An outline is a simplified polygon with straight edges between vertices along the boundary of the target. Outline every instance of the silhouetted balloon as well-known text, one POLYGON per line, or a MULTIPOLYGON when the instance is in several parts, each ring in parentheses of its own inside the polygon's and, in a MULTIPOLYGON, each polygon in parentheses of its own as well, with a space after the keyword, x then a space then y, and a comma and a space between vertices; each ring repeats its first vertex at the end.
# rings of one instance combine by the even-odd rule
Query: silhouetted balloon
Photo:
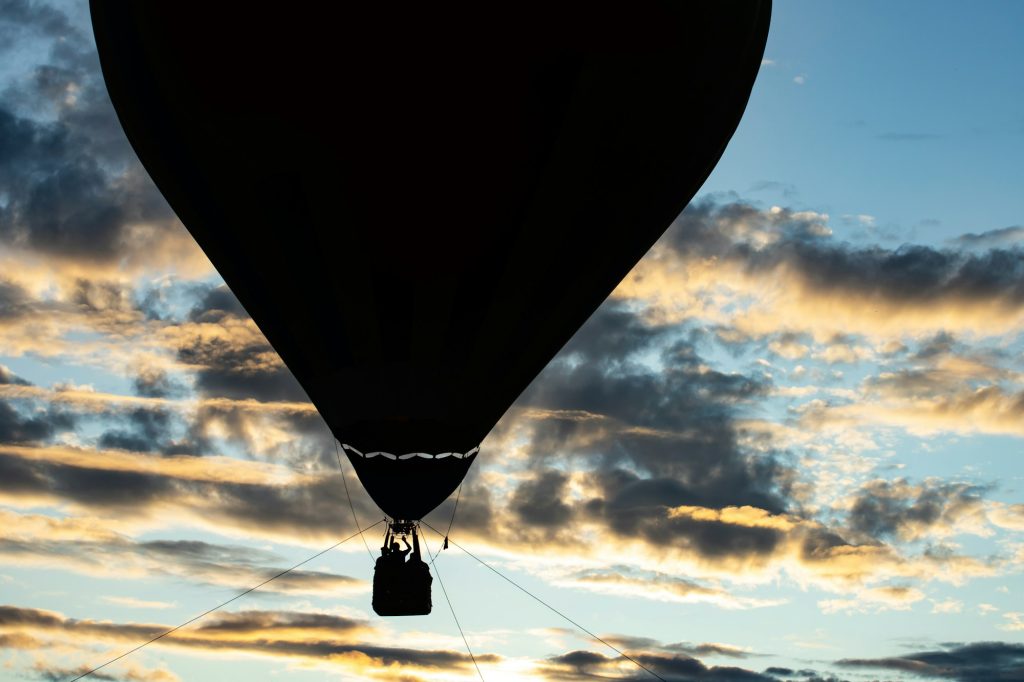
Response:
POLYGON ((769 24, 769 1, 582 3, 200 3, 91 1, 92 18, 106 84, 129 139, 160 190, 297 379, 341 442, 373 499, 395 519, 420 519, 457 488, 474 456, 425 457, 411 454, 471 453, 522 391, 684 208, 712 170, 739 121, 760 64, 769 24))

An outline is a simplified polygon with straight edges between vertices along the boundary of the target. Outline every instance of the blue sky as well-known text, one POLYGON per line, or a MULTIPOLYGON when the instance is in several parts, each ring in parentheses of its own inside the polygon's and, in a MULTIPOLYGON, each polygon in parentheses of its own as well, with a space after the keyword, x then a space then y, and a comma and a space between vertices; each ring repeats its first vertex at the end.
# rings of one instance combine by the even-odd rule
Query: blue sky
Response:
MULTIPOLYGON (((454 538, 607 640, 674 680, 1009 680, 1024 677, 1024 246, 1023 8, 1020 4, 776 2, 764 63, 740 129, 697 199, 491 433, 463 491, 454 538)), ((104 96, 84 4, 0 3, 0 553, 0 680, 68 679, 329 545, 353 530, 327 431, 279 361, 137 165, 104 96), (120 217, 89 233, 76 217, 103 206, 121 207, 120 217)), ((433 615, 409 620, 377 619, 369 606, 370 559, 355 540, 314 561, 290 583, 272 586, 109 668, 117 680, 312 679, 472 679, 476 676, 436 581, 433 615)), ((438 569, 487 680, 641 679, 639 671, 452 548, 438 560, 438 569)), ((362 523, 381 518, 345 464, 362 523)), ((451 500, 427 519, 437 527, 449 519, 451 500)))
POLYGON ((1019 29, 1024 9, 1013 3, 992 3, 979 8, 953 2, 917 3, 782 2, 775 6, 766 57, 772 64, 761 73, 741 128, 704 189, 712 191, 738 191, 746 197, 828 212, 843 229, 842 216, 874 215, 877 228, 901 241, 935 244, 967 232, 981 232, 1019 224, 1024 201, 1018 190, 1019 160, 1024 143, 1019 66, 1024 58, 1019 29), (796 195, 756 189, 763 182, 776 182, 796 195))

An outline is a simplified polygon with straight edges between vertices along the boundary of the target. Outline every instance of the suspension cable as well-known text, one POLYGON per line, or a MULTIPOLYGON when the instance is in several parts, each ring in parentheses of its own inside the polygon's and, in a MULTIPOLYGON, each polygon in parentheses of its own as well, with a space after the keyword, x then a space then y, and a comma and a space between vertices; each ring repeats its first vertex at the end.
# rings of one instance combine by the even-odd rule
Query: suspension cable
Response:
MULTIPOLYGON (((580 630, 648 673, 656 679, 666 682, 662 677, 635 659, 592 632, 532 593, 457 543, 453 541, 451 543, 482 565, 532 598, 580 630)), ((422 523, 441 537, 440 531, 435 529, 423 520, 422 523)))
POLYGON ((461 481, 459 486, 455 503, 453 509, 448 528, 445 534, 443 549, 447 549, 449 544, 448 540, 455 517, 461 495, 461 491, 465 481, 461 481))
MULTIPOLYGON (((280 572, 218 605, 160 634, 130 650, 125 652, 114 658, 73 678, 68 682, 76 682, 129 655, 159 640, 216 611, 278 578, 323 555, 355 537, 360 533, 355 533, 343 539, 331 546, 296 564, 291 567, 280 572)), ((372 528, 385 521, 382 519, 368 528, 372 528)))
POLYGON ((370 549, 359 523, 351 496, 347 484, 347 478, 341 461, 339 448, 337 438, 333 438, 334 442, 338 464, 339 464, 339 471, 343 481, 344 487, 355 525, 359 534, 370 557, 371 561, 375 564, 376 558, 370 549))
POLYGON ((424 535, 421 534, 426 549, 431 559, 431 563, 433 566, 443 593, 448 604, 454 620, 460 633, 478 674, 480 676, 481 682, 485 682, 481 671, 458 619, 443 583, 440 572, 424 535))

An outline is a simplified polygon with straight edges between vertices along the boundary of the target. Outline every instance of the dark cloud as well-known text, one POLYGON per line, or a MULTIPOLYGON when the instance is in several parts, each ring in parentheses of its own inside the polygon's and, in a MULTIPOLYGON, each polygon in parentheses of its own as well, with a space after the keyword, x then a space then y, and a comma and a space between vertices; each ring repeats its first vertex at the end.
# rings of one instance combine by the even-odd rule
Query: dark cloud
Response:
MULTIPOLYGON (((771 384, 765 377, 717 372, 706 365, 696 348, 701 336, 677 325, 652 325, 623 305, 608 302, 600 308, 518 400, 510 416, 495 429, 494 438, 522 438, 508 429, 525 428, 529 438, 523 471, 517 477, 506 509, 516 521, 500 533, 527 543, 548 539, 573 526, 575 518, 599 522, 615 533, 676 550, 688 550, 716 559, 744 556, 767 557, 779 544, 783 535, 776 530, 682 517, 672 519, 668 512, 672 507, 695 506, 714 508, 752 506, 775 513, 785 512, 793 470, 783 462, 785 453, 744 451, 739 444, 734 419, 768 393, 771 384), (592 496, 582 500, 570 494, 570 471, 579 476, 592 496)), ((490 522, 504 515, 486 510, 477 519, 490 522)), ((460 505, 459 527, 468 527, 460 505)), ((474 527, 480 533, 497 531, 474 527)), ((477 495, 463 495, 464 503, 477 495)))
POLYGON ((584 326, 517 402, 517 406, 549 411, 553 416, 538 422, 532 431, 532 460, 540 464, 553 457, 569 457, 593 470, 609 507, 634 509, 645 506, 704 505, 714 507, 750 504, 771 510, 781 510, 785 505, 779 492, 785 485, 786 470, 773 456, 752 456, 739 450, 733 420, 739 410, 767 394, 770 384, 761 377, 721 373, 706 367, 693 342, 676 326, 652 326, 621 306, 606 303, 584 326), (580 414, 596 415, 600 419, 577 419, 580 414))
MULTIPOLYGON (((729 666, 707 666, 698 659, 682 654, 637 653, 629 651, 630 657, 669 682, 691 682, 704 681, 727 682, 777 682, 777 678, 742 668, 729 666)), ((541 671, 551 679, 560 680, 616 679, 641 680, 651 679, 651 674, 637 667, 636 672, 623 677, 619 668, 623 659, 589 651, 578 650, 548 658, 540 667, 541 671)))
POLYGON ((952 244, 962 248, 973 249, 982 249, 1009 246, 1024 242, 1024 226, 1012 226, 1004 228, 991 230, 979 233, 967 233, 951 240, 952 244))
POLYGON ((952 354, 958 347, 956 337, 948 332, 943 331, 921 342, 917 350, 911 358, 918 360, 925 360, 937 357, 946 356, 952 354))
POLYGON ((839 666, 851 668, 886 669, 906 673, 925 678, 956 680, 960 682, 1018 682, 1024 678, 1024 644, 999 642, 977 642, 965 644, 950 644, 941 649, 885 658, 863 659, 843 659, 836 662, 839 666))
MULTIPOLYGON (((587 511, 595 517, 603 519, 612 531, 623 536, 643 538, 652 544, 673 549, 688 549, 708 558, 723 559, 731 556, 768 557, 785 538, 785 533, 774 528, 745 526, 711 519, 699 519, 684 515, 674 517, 663 513, 666 508, 681 505, 698 506, 716 508, 724 505, 707 499, 698 491, 689 490, 685 485, 671 479, 643 479, 630 472, 621 469, 599 474, 595 477, 605 494, 605 498, 592 500, 587 505, 587 511)), ((750 506, 761 506, 750 500, 750 506)))
POLYGON ((794 670, 787 668, 774 666, 764 669, 764 674, 770 675, 788 680, 803 682, 848 682, 839 678, 833 676, 823 677, 816 671, 808 669, 794 670))
MULTIPOLYGON (((108 172, 93 153, 92 144, 77 137, 85 132, 70 129, 67 122, 42 123, 19 117, 7 110, 0 109, 0 188, 8 200, 0 210, 0 239, 16 246, 28 247, 47 254, 96 261, 113 261, 121 256, 131 223, 167 221, 174 216, 155 196, 146 196, 147 190, 125 182, 108 172)), ((157 194, 154 187, 148 193, 157 194)))
POLYGON ((28 78, 4 92, 5 107, 0 109, 0 192, 6 199, 0 210, 0 241, 52 255, 94 262, 115 262, 123 257, 132 224, 169 225, 174 215, 142 170, 119 125, 104 88, 94 47, 58 10, 37 3, 7 2, 0 14, 0 34, 7 31, 18 37, 32 33, 50 38, 49 63, 38 65, 28 78), (26 112, 47 112, 33 119, 26 112))
POLYGON ((61 667, 41 662, 36 662, 31 671, 40 679, 50 682, 64 682, 75 679, 88 673, 90 678, 118 682, 166 682, 177 678, 162 670, 155 670, 149 671, 133 669, 117 672, 110 672, 103 670, 90 673, 92 666, 82 665, 76 668, 61 667))
POLYGON ((814 291, 871 296, 897 303, 927 304, 947 300, 987 302, 1000 298, 1018 304, 1024 303, 1024 251, 1017 249, 996 249, 976 254, 907 244, 894 250, 877 247, 856 247, 830 239, 821 217, 784 209, 764 211, 743 202, 721 204, 706 199, 691 203, 666 234, 661 244, 685 258, 722 258, 741 264, 751 273, 767 274, 781 266, 796 274, 814 291), (765 244, 752 243, 747 236, 753 226, 775 236, 765 244))
POLYGON ((133 387, 136 395, 144 397, 164 398, 171 397, 178 397, 186 394, 187 390, 185 386, 171 378, 165 371, 154 368, 145 368, 137 373, 133 381, 133 387))
POLYGON ((248 610, 243 612, 220 615, 208 622, 199 625, 196 629, 199 633, 234 633, 271 632, 275 630, 300 629, 321 629, 344 633, 367 627, 365 621, 329 614, 248 610))
POLYGON ((748 658, 756 655, 739 648, 720 644, 710 643, 693 644, 684 642, 665 644, 651 638, 620 635, 610 635, 603 638, 619 647, 631 650, 652 650, 660 652, 680 653, 695 657, 704 656, 719 656, 742 659, 748 658))
POLYGON ((455 527, 459 530, 473 531, 484 536, 494 531, 494 525, 498 520, 498 511, 489 486, 480 479, 481 465, 475 465, 470 470, 462 485, 462 490, 458 497, 458 503, 456 509, 456 496, 451 496, 429 514, 425 519, 440 530, 442 523, 445 527, 455 514, 455 527))
MULTIPOLYGON (((9 531, 0 531, 0 557, 9 562, 52 566, 59 564, 71 570, 93 573, 115 566, 118 577, 142 574, 151 577, 159 575, 187 579, 193 583, 202 583, 241 589, 282 571, 287 562, 280 556, 264 549, 196 541, 137 541, 115 533, 81 525, 76 528, 78 537, 69 538, 63 532, 67 527, 60 521, 35 517, 28 519, 29 523, 44 524, 41 532, 30 539, 19 535, 15 526, 26 517, 8 513, 6 521, 15 523, 14 535, 4 537, 9 531), (57 535, 51 536, 47 529, 55 530, 57 535)), ((261 593, 337 594, 339 590, 364 589, 366 581, 335 573, 297 569, 278 578, 261 589, 261 593)))
MULTIPOLYGON (((172 572, 177 572, 202 581, 224 583, 233 579, 238 585, 257 576, 275 575, 283 569, 281 557, 267 551, 248 547, 214 544, 201 541, 150 541, 137 544, 136 551, 155 560, 159 564, 165 564, 176 567, 172 572)), ((264 592, 302 592, 335 590, 364 584, 361 580, 347 576, 327 572, 295 569, 263 588, 264 592)), ((309 614, 303 620, 297 617, 288 619, 285 625, 278 623, 275 627, 314 627, 313 623, 320 623, 322 627, 336 627, 343 629, 340 619, 329 623, 326 619, 331 617, 309 614)), ((237 619, 230 627, 239 628, 237 619)), ((355 627, 355 620, 346 627, 355 627)), ((255 618, 254 612, 246 612, 255 618)))
POLYGON ((181 362, 195 366, 195 388, 202 396, 269 401, 308 401, 308 396, 288 369, 276 359, 276 353, 262 337, 243 344, 227 338, 196 336, 186 344, 178 348, 177 355, 181 362))
POLYGON ((245 320, 249 317, 239 301, 226 285, 221 284, 207 289, 200 299, 189 313, 188 319, 194 322, 210 322, 215 323, 220 322, 226 317, 232 317, 245 320))
POLYGON ((572 514, 572 508, 563 502, 565 495, 568 476, 560 471, 546 470, 539 473, 536 478, 519 486, 513 495, 510 506, 520 521, 533 526, 546 527, 559 527, 569 522, 572 514))
POLYGON ((61 626, 64 620, 57 614, 47 611, 17 607, 8 605, 0 605, 0 627, 23 626, 46 628, 61 626))
POLYGON ((9 320, 19 317, 29 311, 30 307, 30 298, 25 290, 18 285, 4 280, 0 280, 0 321, 9 320))
MULTIPOLYGON (((321 660, 345 654, 360 654, 386 666, 405 666, 441 670, 471 670, 474 662, 468 654, 446 650, 420 650, 404 647, 345 641, 373 628, 367 623, 339 616, 287 611, 242 611, 234 613, 215 615, 183 636, 173 634, 161 640, 160 646, 176 646, 209 651, 230 651, 321 660)), ((166 624, 125 624, 66 618, 61 614, 11 606, 0 606, 0 629, 21 628, 60 632, 79 637, 143 641, 170 628, 166 624)), ((502 660, 495 654, 479 653, 474 656, 478 663, 496 663, 502 660)))
MULTIPOLYGON (((100 511, 127 512, 144 516, 176 504, 183 511, 202 514, 208 520, 271 535, 287 535, 293 537, 331 537, 356 530, 350 524, 351 514, 341 481, 335 476, 282 484, 243 483, 228 481, 195 480, 151 471, 114 470, 71 465, 36 459, 27 459, 0 450, 0 493, 16 496, 53 496, 100 511)), ((379 511, 355 479, 348 483, 358 515, 367 525, 380 517, 379 511)))
MULTIPOLYGON (((29 29, 52 39, 81 37, 81 31, 71 23, 66 15, 52 6, 28 0, 0 0, 0 35, 6 35, 12 38, 29 29)), ((12 40, 0 44, 7 45, 14 44, 12 40)))
POLYGON ((55 465, 49 466, 44 463, 41 469, 49 470, 48 492, 66 500, 113 509, 119 508, 143 513, 146 505, 158 500, 172 497, 176 487, 172 481, 158 475, 133 471, 101 470, 75 466, 55 465))
POLYGON ((105 431, 99 438, 98 445, 102 448, 113 448, 139 452, 151 452, 168 448, 172 427, 174 423, 173 415, 167 410, 138 407, 130 410, 122 416, 130 426, 128 430, 117 429, 105 431))
POLYGON ((76 280, 68 295, 69 302, 85 313, 119 312, 131 312, 137 309, 133 297, 133 289, 124 283, 108 281, 97 281, 81 278, 76 280))
POLYGON ((853 531, 875 538, 893 538, 905 540, 913 540, 926 536, 934 531, 948 531, 964 518, 982 512, 984 503, 982 495, 988 488, 963 483, 927 482, 920 486, 912 486, 904 478, 893 481, 877 480, 865 484, 856 495, 848 516, 848 524, 853 531))
POLYGON ((29 416, 24 415, 13 407, 6 401, 0 401, 0 444, 22 444, 49 440, 57 433, 73 429, 75 424, 75 418, 71 414, 52 408, 45 411, 38 411, 29 416))

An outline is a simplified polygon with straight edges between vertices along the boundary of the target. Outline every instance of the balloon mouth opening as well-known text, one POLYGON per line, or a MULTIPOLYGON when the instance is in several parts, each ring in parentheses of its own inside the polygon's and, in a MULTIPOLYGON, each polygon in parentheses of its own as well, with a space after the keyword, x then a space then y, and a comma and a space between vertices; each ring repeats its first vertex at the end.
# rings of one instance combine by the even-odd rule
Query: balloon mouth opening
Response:
POLYGON ((477 455, 479 451, 479 445, 464 453, 452 452, 446 452, 435 454, 420 452, 409 453, 398 455, 381 451, 377 451, 366 453, 362 452, 350 445, 342 443, 342 448, 347 452, 355 455, 364 459, 369 459, 380 457, 391 460, 406 460, 414 458, 433 459, 443 459, 451 457, 464 460, 471 459, 477 455))

